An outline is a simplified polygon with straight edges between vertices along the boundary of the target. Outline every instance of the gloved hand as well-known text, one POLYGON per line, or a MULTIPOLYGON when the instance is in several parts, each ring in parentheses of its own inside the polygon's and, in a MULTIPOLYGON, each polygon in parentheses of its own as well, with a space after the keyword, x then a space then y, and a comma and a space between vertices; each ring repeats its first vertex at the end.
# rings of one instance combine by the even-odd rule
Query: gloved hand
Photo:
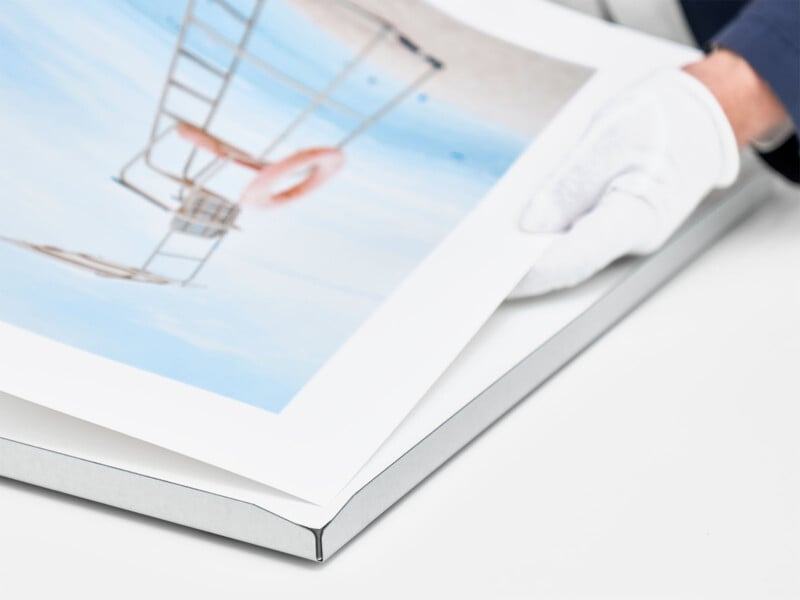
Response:
POLYGON ((733 130, 716 98, 699 80, 681 70, 671 69, 656 73, 629 89, 597 113, 576 147, 566 158, 563 164, 538 190, 521 218, 520 225, 525 232, 559 234, 510 296, 516 298, 540 294, 581 283, 623 255, 649 253, 659 248, 689 215, 712 188, 729 186, 739 172, 739 154, 733 130))

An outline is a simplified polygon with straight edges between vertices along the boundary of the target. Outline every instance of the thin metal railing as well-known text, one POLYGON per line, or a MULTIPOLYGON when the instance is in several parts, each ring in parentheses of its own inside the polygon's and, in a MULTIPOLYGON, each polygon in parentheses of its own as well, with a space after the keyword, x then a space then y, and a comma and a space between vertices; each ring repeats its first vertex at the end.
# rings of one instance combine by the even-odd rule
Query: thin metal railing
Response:
POLYGON ((234 40, 196 13, 196 0, 189 0, 157 106, 147 145, 123 166, 116 181, 160 208, 174 214, 167 232, 144 263, 143 270, 149 269, 157 258, 162 257, 197 262, 191 274, 182 281, 185 286, 191 283, 231 229, 236 229, 240 199, 223 197, 207 188, 212 179, 231 163, 231 156, 211 156, 203 166, 195 166, 200 154, 197 147, 192 147, 178 171, 159 165, 154 156, 155 148, 172 136, 183 122, 205 131, 211 127, 241 63, 246 62, 280 83, 307 97, 308 101, 294 118, 275 135, 253 159, 263 163, 317 110, 323 106, 354 120, 356 125, 334 145, 340 150, 352 142, 394 109, 444 66, 440 61, 428 55, 387 21, 347 0, 329 0, 375 25, 375 31, 322 89, 316 89, 283 71, 249 50, 248 46, 267 0, 256 0, 247 15, 227 0, 210 0, 242 26, 234 40), (359 65, 364 64, 386 41, 392 41, 409 53, 417 55, 428 68, 368 115, 335 99, 333 95, 359 65), (178 195, 165 201, 129 179, 128 174, 140 161, 156 174, 178 185, 178 195), (188 59, 202 71, 219 80, 217 91, 211 94, 193 86, 178 74, 180 58, 188 59), (208 106, 199 123, 195 123, 169 106, 170 93, 174 89, 208 106), (207 251, 196 256, 170 251, 167 245, 172 236, 181 234, 213 240, 207 251), (189 43, 189 34, 198 30, 216 47, 223 47, 232 55, 225 67, 189 43), (211 213, 201 212, 210 205, 214 208, 211 213), (163 127, 165 119, 170 123, 163 127))

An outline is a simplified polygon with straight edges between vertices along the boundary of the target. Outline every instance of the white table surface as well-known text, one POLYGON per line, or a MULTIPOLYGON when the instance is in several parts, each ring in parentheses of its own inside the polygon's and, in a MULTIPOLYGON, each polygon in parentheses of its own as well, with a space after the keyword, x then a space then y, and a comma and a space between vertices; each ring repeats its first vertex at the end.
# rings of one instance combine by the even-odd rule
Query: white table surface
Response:
POLYGON ((780 198, 735 231, 325 565, 317 565, 13 482, 0 479, 0 597, 21 598, 505 598, 800 598, 800 191, 783 186, 780 198))

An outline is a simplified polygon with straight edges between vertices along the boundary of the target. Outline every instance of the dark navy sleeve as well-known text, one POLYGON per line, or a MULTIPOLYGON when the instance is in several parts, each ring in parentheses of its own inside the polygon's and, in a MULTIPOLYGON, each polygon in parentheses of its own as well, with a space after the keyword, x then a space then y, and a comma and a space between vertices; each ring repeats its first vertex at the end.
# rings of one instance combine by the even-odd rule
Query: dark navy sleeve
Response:
POLYGON ((800 0, 754 0, 739 13, 715 38, 716 44, 726 47, 743 57, 759 74, 767 83, 779 98, 790 115, 796 129, 800 124, 800 0))
MULTIPOLYGON (((800 124, 800 0, 680 0, 687 21, 698 44, 707 49, 720 45, 727 47, 744 57, 776 93, 790 114, 796 129, 800 124)), ((796 134, 781 146, 760 155, 768 164, 792 181, 800 182, 800 143, 796 134)))

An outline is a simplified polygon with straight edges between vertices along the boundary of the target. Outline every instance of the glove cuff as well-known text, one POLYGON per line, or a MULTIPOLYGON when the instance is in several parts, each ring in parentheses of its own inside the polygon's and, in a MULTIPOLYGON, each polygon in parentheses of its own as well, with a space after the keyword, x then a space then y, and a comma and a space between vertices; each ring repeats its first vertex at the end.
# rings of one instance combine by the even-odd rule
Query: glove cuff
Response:
POLYGON ((671 69, 656 76, 669 78, 672 84, 682 89, 693 97, 704 109, 716 129, 719 146, 721 163, 719 172, 715 180, 714 187, 721 188, 727 187, 735 181, 739 173, 741 160, 739 150, 734 131, 720 103, 708 88, 693 76, 679 69, 671 69))

